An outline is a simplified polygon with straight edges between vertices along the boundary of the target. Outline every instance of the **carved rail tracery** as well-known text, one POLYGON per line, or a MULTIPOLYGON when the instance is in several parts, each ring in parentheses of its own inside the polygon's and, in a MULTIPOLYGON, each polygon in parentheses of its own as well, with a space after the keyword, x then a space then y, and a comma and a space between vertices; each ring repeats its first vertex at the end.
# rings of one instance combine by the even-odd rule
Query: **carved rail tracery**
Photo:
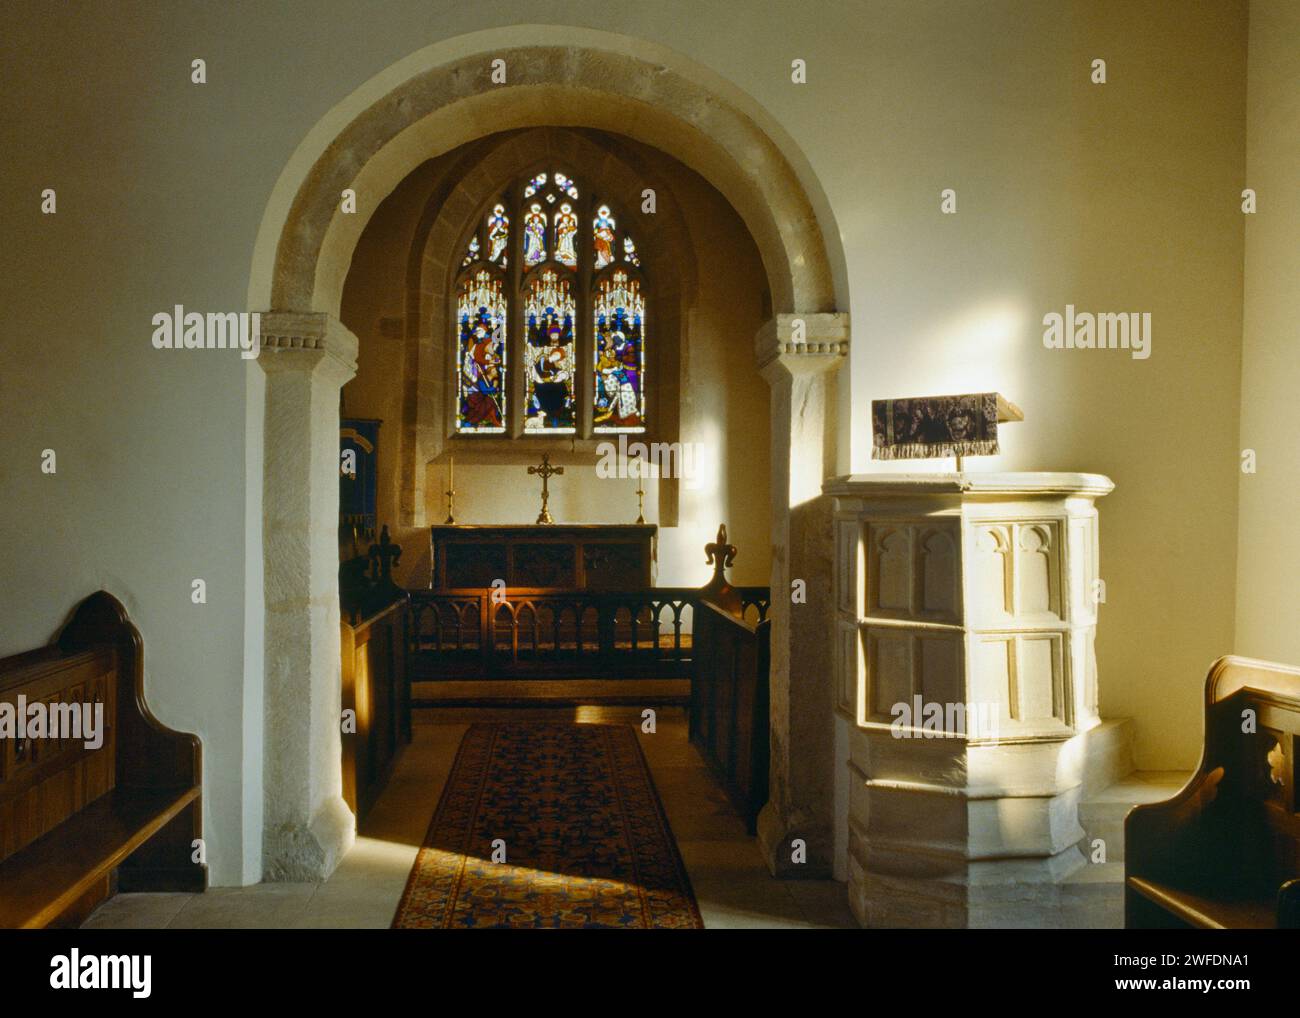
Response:
MULTIPOLYGON (((692 659, 692 626, 701 596, 700 588, 661 587, 635 591, 577 591, 542 588, 497 590, 478 588, 411 591, 412 651, 417 679, 573 676, 588 670, 595 677, 689 678, 692 659)), ((769 596, 767 587, 738 587, 743 616, 754 624, 766 617, 769 596)))

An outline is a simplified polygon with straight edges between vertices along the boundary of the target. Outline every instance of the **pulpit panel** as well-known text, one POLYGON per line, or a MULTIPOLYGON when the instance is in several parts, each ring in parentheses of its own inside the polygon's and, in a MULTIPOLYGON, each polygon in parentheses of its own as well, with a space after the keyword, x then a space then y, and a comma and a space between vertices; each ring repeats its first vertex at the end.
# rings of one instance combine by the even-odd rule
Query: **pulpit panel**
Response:
POLYGON ((836 706, 844 712, 856 715, 856 705, 858 701, 858 689, 863 680, 864 653, 860 650, 862 633, 857 620, 847 621, 841 618, 837 624, 837 673, 838 677, 836 706))
POLYGON ((892 707, 898 703, 911 704, 914 688, 913 636, 909 631, 892 629, 869 629, 866 635, 868 650, 865 680, 870 714, 863 720, 892 721, 892 707))
POLYGON ((1017 582, 1016 613, 1018 617, 1049 616, 1059 620, 1064 617, 1061 601, 1060 530, 1056 521, 1015 525, 1016 547, 1015 570, 1017 582))
POLYGON ((926 632, 917 636, 916 683, 925 703, 955 704, 965 700, 965 678, 963 671, 962 637, 958 634, 926 632))
POLYGON ((958 531, 954 524, 926 525, 873 521, 867 528, 867 576, 866 607, 868 616, 956 623, 961 614, 960 560, 957 549, 958 531))
POLYGON ((868 614, 904 617, 909 616, 911 604, 911 535, 908 527, 889 524, 873 524, 869 527, 868 598, 868 614))
POLYGON ((918 528, 916 549, 918 561, 915 572, 920 585, 916 598, 918 615, 929 618, 941 618, 946 621, 958 621, 960 608, 959 562, 956 551, 955 528, 918 528))

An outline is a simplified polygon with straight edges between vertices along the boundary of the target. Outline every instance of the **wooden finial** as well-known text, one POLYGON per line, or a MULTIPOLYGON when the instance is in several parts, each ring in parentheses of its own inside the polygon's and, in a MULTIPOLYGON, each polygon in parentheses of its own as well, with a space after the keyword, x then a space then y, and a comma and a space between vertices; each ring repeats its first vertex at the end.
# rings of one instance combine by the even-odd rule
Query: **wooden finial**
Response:
POLYGON ((725 580, 724 569, 732 565, 738 552, 737 547, 729 543, 725 524, 720 524, 715 542, 705 545, 706 557, 706 564, 714 564, 714 577, 716 581, 720 577, 725 580))
POLYGON ((399 562, 401 553, 401 547, 391 542, 386 523, 382 528, 378 544, 372 544, 369 550, 369 556, 376 574, 372 578, 374 582, 392 585, 392 566, 399 562))
POLYGON ((740 595, 728 581, 724 570, 732 565, 738 552, 736 546, 729 543, 725 524, 720 524, 715 542, 705 545, 706 563, 714 565, 714 575, 702 591, 710 600, 734 614, 739 614, 741 610, 740 595))

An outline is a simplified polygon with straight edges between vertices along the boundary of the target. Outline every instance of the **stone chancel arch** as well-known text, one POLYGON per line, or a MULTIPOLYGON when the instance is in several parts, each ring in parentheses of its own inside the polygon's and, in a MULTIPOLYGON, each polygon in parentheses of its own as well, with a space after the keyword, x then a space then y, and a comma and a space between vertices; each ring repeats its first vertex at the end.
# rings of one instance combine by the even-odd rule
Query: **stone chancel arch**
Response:
MULTIPOLYGON (((589 128, 623 135, 672 155, 715 187, 736 210, 755 241, 766 275, 774 315, 755 337, 756 365, 771 386, 772 734, 771 801, 760 819, 760 840, 774 871, 793 870, 791 841, 806 842, 805 876, 827 873, 832 853, 831 656, 833 612, 814 604, 793 607, 783 594, 797 578, 810 590, 830 590, 829 513, 820 484, 834 464, 833 388, 827 381, 848 352, 847 292, 838 236, 824 199, 798 151, 769 116, 734 86, 673 52, 640 41, 585 29, 521 26, 460 37, 426 48, 379 74, 332 110, 300 146, 276 185, 259 231, 249 289, 250 308, 263 312, 264 421, 252 423, 251 443, 265 447, 262 483, 263 577, 249 603, 265 602, 264 871, 269 879, 319 880, 335 867, 354 835, 341 797, 339 643, 336 563, 338 389, 355 371, 357 340, 338 320, 344 282, 361 233, 380 202, 423 161, 499 131, 538 126, 589 128), (341 211, 342 193, 356 192, 356 214, 341 211), (493 60, 505 61, 506 83, 492 81, 493 60)), ((472 205, 470 195, 455 193, 448 202, 472 205)))
POLYGON ((303 143, 277 184, 259 232, 249 296, 253 307, 319 311, 336 315, 350 256, 369 214, 418 163, 486 134, 536 125, 587 127, 628 135, 670 153, 714 185, 737 210, 757 244, 769 277, 775 313, 832 312, 847 306, 842 257, 833 223, 813 208, 821 190, 797 173, 786 153, 755 121, 752 100, 707 70, 662 47, 608 33, 552 26, 522 26, 461 37, 422 50, 373 79, 333 110, 303 143), (358 194, 358 213, 342 214, 339 195, 349 187, 358 194), (492 60, 505 61, 506 83, 492 82, 492 60))

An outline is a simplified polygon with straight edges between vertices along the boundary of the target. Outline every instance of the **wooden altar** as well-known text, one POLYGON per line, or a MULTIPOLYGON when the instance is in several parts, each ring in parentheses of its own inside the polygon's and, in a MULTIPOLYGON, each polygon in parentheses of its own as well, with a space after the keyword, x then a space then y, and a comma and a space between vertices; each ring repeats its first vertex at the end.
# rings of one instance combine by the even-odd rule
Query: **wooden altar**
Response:
POLYGON ((643 590, 653 586, 657 528, 654 524, 609 525, 592 524, 584 525, 440 525, 431 527, 431 589, 489 588, 496 580, 504 580, 507 588, 545 588, 561 590, 643 590))
MULTIPOLYGON (((413 701, 417 707, 463 702, 463 698, 443 701, 436 685, 443 680, 490 679, 619 679, 624 678, 685 679, 694 676, 692 623, 708 605, 736 619, 739 628, 715 626, 718 651, 702 665, 709 672, 745 668, 756 659, 738 644, 752 644, 771 600, 768 587, 732 587, 723 573, 738 554, 722 527, 703 559, 714 566, 714 578, 704 587, 658 587, 640 580, 653 564, 655 526, 595 526, 433 527, 435 572, 458 584, 410 590, 413 701), (504 591, 491 586, 493 568, 474 573, 477 550, 495 542, 500 561, 526 568, 514 574, 516 580, 538 580, 528 572, 529 541, 551 541, 547 550, 565 565, 561 572, 589 586, 508 586, 504 591), (616 586, 607 571, 613 562, 596 554, 607 542, 637 551, 631 583, 616 586)), ((724 692, 700 708, 707 713, 758 700, 738 692, 731 674, 710 681, 724 692)), ((739 745, 719 736, 721 749, 739 745)), ((701 719, 701 731, 715 732, 701 719)))

